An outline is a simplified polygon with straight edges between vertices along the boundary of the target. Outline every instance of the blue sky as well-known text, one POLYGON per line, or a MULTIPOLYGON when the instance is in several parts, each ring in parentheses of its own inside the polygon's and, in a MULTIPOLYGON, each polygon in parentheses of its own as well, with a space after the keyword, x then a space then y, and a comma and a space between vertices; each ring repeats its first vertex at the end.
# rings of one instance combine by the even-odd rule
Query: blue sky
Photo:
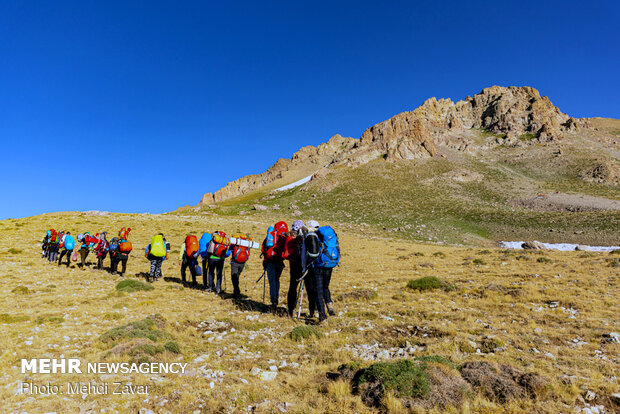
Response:
POLYGON ((599 116, 620 118, 620 28, 620 2, 574 2, 298 1, 222 2, 158 1, 0 1, 0 139, 3 144, 0 219, 55 211, 96 209, 123 212, 166 212, 186 204, 196 204, 204 192, 212 192, 242 175, 262 172, 280 157, 289 158, 300 146, 320 144, 336 133, 359 138, 365 128, 418 105, 431 96, 462 99, 492 85, 535 86, 565 112, 576 117, 599 116))

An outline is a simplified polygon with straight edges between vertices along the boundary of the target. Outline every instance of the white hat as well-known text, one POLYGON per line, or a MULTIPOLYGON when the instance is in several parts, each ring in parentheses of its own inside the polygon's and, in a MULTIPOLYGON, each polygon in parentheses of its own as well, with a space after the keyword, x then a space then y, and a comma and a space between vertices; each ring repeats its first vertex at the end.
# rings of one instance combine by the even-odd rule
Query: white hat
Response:
POLYGON ((311 220, 307 222, 307 228, 310 230, 316 231, 320 227, 318 222, 314 220, 311 220))

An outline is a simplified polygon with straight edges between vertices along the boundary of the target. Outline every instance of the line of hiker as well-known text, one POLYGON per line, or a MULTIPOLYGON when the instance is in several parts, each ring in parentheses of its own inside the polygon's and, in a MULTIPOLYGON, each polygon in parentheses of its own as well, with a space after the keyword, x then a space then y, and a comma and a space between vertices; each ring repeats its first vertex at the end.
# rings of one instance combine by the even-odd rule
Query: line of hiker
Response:
MULTIPOLYGON (((264 272, 256 282, 263 280, 263 303, 265 299, 266 282, 269 282, 269 297, 272 311, 276 311, 279 304, 280 290, 280 279, 285 266, 285 260, 289 262, 290 278, 287 296, 287 308, 289 316, 293 317, 298 302, 300 306, 298 313, 300 314, 304 287, 307 294, 309 317, 314 317, 317 312, 320 323, 326 320, 328 314, 335 315, 329 288, 333 268, 338 265, 340 257, 339 241, 335 232, 330 226, 320 227, 316 220, 310 220, 307 225, 302 220, 297 220, 292 223, 290 231, 286 222, 281 221, 268 228, 266 237, 260 246, 264 272)), ((181 267, 181 283, 188 284, 186 270, 190 269, 191 285, 198 287, 196 276, 203 275, 203 289, 210 292, 222 293, 223 270, 226 258, 231 257, 231 279, 233 286, 233 296, 237 297, 241 295, 240 280, 245 264, 249 260, 252 248, 259 248, 258 243, 253 243, 247 235, 236 234, 229 238, 221 231, 210 233, 204 233, 200 239, 191 234, 186 237, 181 249, 178 260, 181 267), (197 263, 200 257, 202 267, 197 263)))
POLYGON ((77 262, 79 257, 80 263, 77 265, 86 269, 86 259, 92 251, 96 255, 97 261, 95 268, 102 270, 104 260, 109 254, 110 260, 110 271, 113 275, 117 273, 119 264, 121 265, 120 277, 124 275, 126 271, 126 267, 130 252, 132 251, 132 244, 128 240, 129 234, 132 228, 122 228, 118 233, 118 237, 112 238, 108 243, 107 236, 107 232, 98 233, 93 236, 90 232, 81 233, 77 235, 77 242, 82 244, 76 251, 76 240, 69 231, 58 231, 54 229, 47 230, 45 235, 41 241, 42 245, 42 257, 46 259, 51 263, 56 263, 60 266, 66 256, 66 266, 69 267, 71 261, 77 262))
MULTIPOLYGON (((293 317, 298 303, 300 316, 304 287, 308 302, 308 315, 313 319, 318 312, 319 323, 326 320, 328 314, 335 315, 329 288, 333 268, 339 264, 340 249, 337 235, 331 226, 320 227, 318 222, 311 220, 306 224, 301 220, 295 220, 289 229, 286 222, 280 221, 267 229, 267 234, 261 246, 243 234, 235 234, 230 238, 222 231, 204 233, 200 239, 191 234, 186 237, 181 247, 178 258, 182 282, 188 285, 187 272, 189 268, 192 285, 198 287, 196 277, 202 275, 203 289, 220 294, 223 290, 225 260, 230 256, 231 279, 233 286, 233 297, 241 296, 240 278, 253 249, 260 249, 264 273, 256 282, 263 280, 263 302, 265 302, 266 284, 269 283, 269 298, 272 311, 276 312, 280 301, 280 279, 287 260, 289 264, 290 279, 286 302, 289 316, 293 317)), ((65 256, 67 268, 71 260, 76 261, 80 258, 80 266, 84 268, 90 251, 95 253, 97 260, 96 269, 103 269, 103 260, 110 254, 110 273, 116 274, 121 264, 120 276, 124 276, 132 244, 128 240, 131 228, 122 228, 117 236, 108 242, 106 232, 98 233, 93 236, 88 232, 78 235, 77 242, 82 244, 76 252, 76 242, 71 233, 49 229, 42 241, 43 256, 51 262, 61 264, 65 256)), ((169 257, 170 247, 163 234, 154 235, 143 254, 151 262, 147 280, 153 283, 162 277, 161 264, 169 257)))

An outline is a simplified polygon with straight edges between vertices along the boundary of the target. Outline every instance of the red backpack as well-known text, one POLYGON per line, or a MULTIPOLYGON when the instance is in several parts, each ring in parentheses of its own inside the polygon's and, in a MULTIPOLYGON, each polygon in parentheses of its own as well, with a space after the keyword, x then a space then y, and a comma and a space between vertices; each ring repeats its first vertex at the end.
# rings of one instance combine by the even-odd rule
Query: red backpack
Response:
POLYGON ((273 260, 282 259, 283 241, 286 242, 285 238, 281 238, 279 237, 288 231, 288 226, 285 221, 280 221, 275 224, 272 231, 269 232, 267 237, 270 237, 273 239, 273 246, 267 248, 267 238, 263 242, 261 249, 262 254, 265 260, 273 260))
POLYGON ((226 233, 221 231, 216 231, 213 235, 208 249, 208 253, 212 254, 212 255, 220 258, 225 257, 226 252, 229 246, 229 242, 226 236, 226 233))
POLYGON ((193 255, 199 251, 199 246, 197 238, 195 235, 188 235, 185 240, 186 255, 189 257, 193 257, 193 255))
MULTIPOLYGON (((245 263, 249 259, 250 253, 250 249, 245 246, 234 245, 233 247, 232 256, 231 260, 237 263, 245 263)), ((243 240, 248 240, 247 236, 243 235, 234 235, 235 238, 243 240)))
POLYGON ((58 234, 56 230, 55 229, 51 229, 50 231, 51 237, 50 235, 50 240, 53 244, 54 243, 58 242, 58 234))

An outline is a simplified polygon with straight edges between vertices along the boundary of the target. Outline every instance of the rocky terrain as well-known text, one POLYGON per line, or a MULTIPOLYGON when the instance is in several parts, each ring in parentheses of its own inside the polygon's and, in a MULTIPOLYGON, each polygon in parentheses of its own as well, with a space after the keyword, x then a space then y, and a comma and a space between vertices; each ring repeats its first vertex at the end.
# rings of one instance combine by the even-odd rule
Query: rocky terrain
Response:
POLYGON ((563 113, 535 89, 528 87, 504 87, 494 86, 456 103, 448 99, 429 99, 413 111, 404 112, 367 129, 359 139, 336 136, 318 147, 304 147, 290 159, 281 159, 265 173, 240 178, 213 194, 205 194, 199 206, 180 210, 209 211, 227 215, 259 215, 278 216, 280 210, 289 210, 297 216, 306 215, 314 218, 382 229, 394 236, 423 241, 491 245, 500 240, 522 240, 535 239, 547 242, 566 242, 596 245, 618 245, 620 188, 620 120, 598 118, 576 119, 563 113), (312 179, 300 186, 282 191, 273 191, 310 175, 312 179))
POLYGON ((577 131, 581 128, 592 128, 588 120, 577 120, 563 113, 545 96, 541 97, 536 89, 529 87, 505 87, 493 86, 454 104, 450 99, 430 98, 413 111, 404 112, 367 129, 358 140, 335 135, 328 142, 317 147, 308 146, 301 149, 290 159, 281 159, 264 173, 240 178, 213 194, 206 193, 199 204, 213 204, 251 192, 283 178, 288 172, 295 171, 300 176, 308 171, 308 164, 317 168, 326 165, 336 166, 340 165, 355 166, 380 158, 390 161, 408 160, 441 155, 442 147, 470 153, 489 148, 489 144, 479 145, 472 130, 484 130, 500 136, 495 145, 519 146, 524 144, 557 142, 564 138, 565 133, 577 131))

